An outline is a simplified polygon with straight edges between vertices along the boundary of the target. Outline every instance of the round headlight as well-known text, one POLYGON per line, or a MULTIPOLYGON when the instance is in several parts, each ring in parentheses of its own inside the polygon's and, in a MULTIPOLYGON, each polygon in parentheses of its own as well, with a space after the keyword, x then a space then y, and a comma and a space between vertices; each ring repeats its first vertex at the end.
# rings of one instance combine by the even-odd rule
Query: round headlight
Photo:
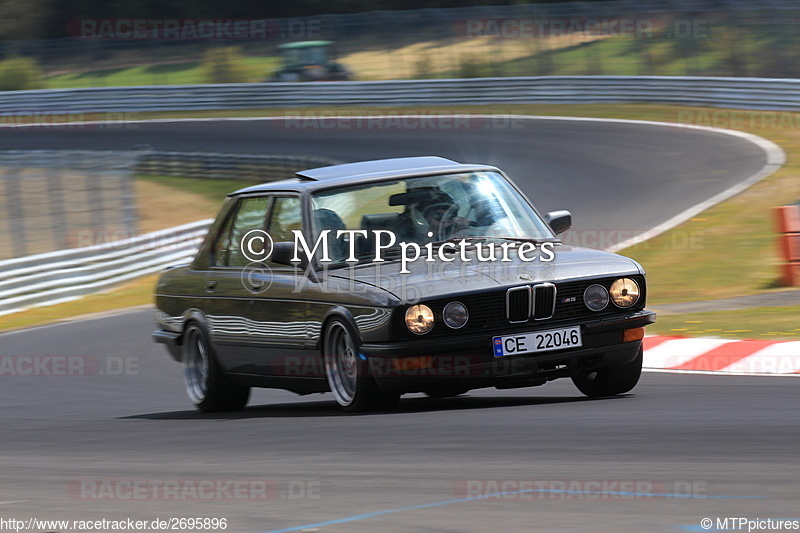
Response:
POLYGON ((466 306, 460 302, 454 301, 449 303, 444 307, 442 315, 444 323, 449 327, 453 329, 458 329, 462 327, 467 323, 469 315, 466 306))
POLYGON ((406 325, 411 332, 418 335, 422 335, 428 333, 432 328, 434 324, 434 315, 431 309, 427 306, 423 304, 419 304, 411 307, 405 312, 405 321, 406 325))
POLYGON ((620 308, 627 308, 634 305, 638 302, 640 295, 639 285, 632 279, 628 278, 622 278, 617 280, 611 285, 610 292, 613 303, 620 308))
POLYGON ((607 307, 609 300, 609 292, 601 285, 597 284, 593 284, 586 289, 583 297, 585 305, 592 311, 601 311, 607 307))

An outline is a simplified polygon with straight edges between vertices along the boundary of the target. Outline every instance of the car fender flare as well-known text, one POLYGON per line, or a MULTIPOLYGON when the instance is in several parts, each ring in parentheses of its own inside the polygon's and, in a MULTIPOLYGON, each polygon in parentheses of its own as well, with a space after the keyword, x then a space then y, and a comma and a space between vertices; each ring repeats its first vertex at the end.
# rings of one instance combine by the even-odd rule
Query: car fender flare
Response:
POLYGON ((320 335, 317 348, 322 356, 322 346, 325 329, 330 321, 336 318, 341 319, 348 326, 352 329, 352 333, 355 333, 355 339, 358 349, 363 343, 360 330, 357 325, 355 318, 348 308, 340 305, 335 305, 326 312, 321 322, 320 335))
MULTIPOLYGON (((197 322, 203 326, 210 334, 211 330, 209 322, 205 314, 199 309, 195 308, 191 308, 184 311, 181 321, 181 327, 180 336, 177 340, 176 345, 182 345, 182 341, 186 330, 186 325, 190 322, 197 322)), ((210 343, 214 341, 209 338, 210 343)))

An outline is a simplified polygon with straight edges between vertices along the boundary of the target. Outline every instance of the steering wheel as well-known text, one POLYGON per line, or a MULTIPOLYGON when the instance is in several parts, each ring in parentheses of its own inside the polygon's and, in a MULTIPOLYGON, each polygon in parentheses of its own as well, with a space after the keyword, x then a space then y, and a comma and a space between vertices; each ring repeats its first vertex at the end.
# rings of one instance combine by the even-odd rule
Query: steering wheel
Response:
POLYGON ((455 219, 457 218, 459 206, 457 204, 453 204, 444 212, 440 220, 437 233, 433 238, 437 241, 443 241, 448 239, 457 232, 464 229, 455 224, 455 219))

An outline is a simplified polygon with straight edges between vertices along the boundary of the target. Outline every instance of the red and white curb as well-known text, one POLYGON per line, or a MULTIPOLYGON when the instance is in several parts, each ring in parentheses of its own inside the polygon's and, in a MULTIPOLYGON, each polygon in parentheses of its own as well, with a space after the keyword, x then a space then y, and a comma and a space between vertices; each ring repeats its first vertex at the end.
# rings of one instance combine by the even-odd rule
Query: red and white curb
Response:
POLYGON ((748 340, 737 340, 706 338, 691 338, 660 336, 649 336, 644 338, 644 370, 658 372, 752 375, 800 376, 800 341, 748 340))

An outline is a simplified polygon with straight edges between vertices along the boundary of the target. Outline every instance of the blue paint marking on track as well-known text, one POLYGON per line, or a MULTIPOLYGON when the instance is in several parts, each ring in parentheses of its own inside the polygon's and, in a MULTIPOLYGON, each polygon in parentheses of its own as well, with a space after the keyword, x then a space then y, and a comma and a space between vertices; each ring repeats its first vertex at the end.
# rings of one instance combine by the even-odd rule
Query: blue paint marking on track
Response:
POLYGON ((449 500, 400 508, 378 511, 322 522, 269 531, 262 533, 286 533, 327 526, 358 521, 385 515, 430 508, 438 507, 446 505, 476 501, 504 496, 531 493, 596 495, 623 496, 675 499, 760 499, 760 496, 730 496, 726 495, 710 496, 706 495, 702 496, 662 493, 664 494, 606 491, 582 491, 539 489, 524 490, 492 493, 473 497, 449 500))

